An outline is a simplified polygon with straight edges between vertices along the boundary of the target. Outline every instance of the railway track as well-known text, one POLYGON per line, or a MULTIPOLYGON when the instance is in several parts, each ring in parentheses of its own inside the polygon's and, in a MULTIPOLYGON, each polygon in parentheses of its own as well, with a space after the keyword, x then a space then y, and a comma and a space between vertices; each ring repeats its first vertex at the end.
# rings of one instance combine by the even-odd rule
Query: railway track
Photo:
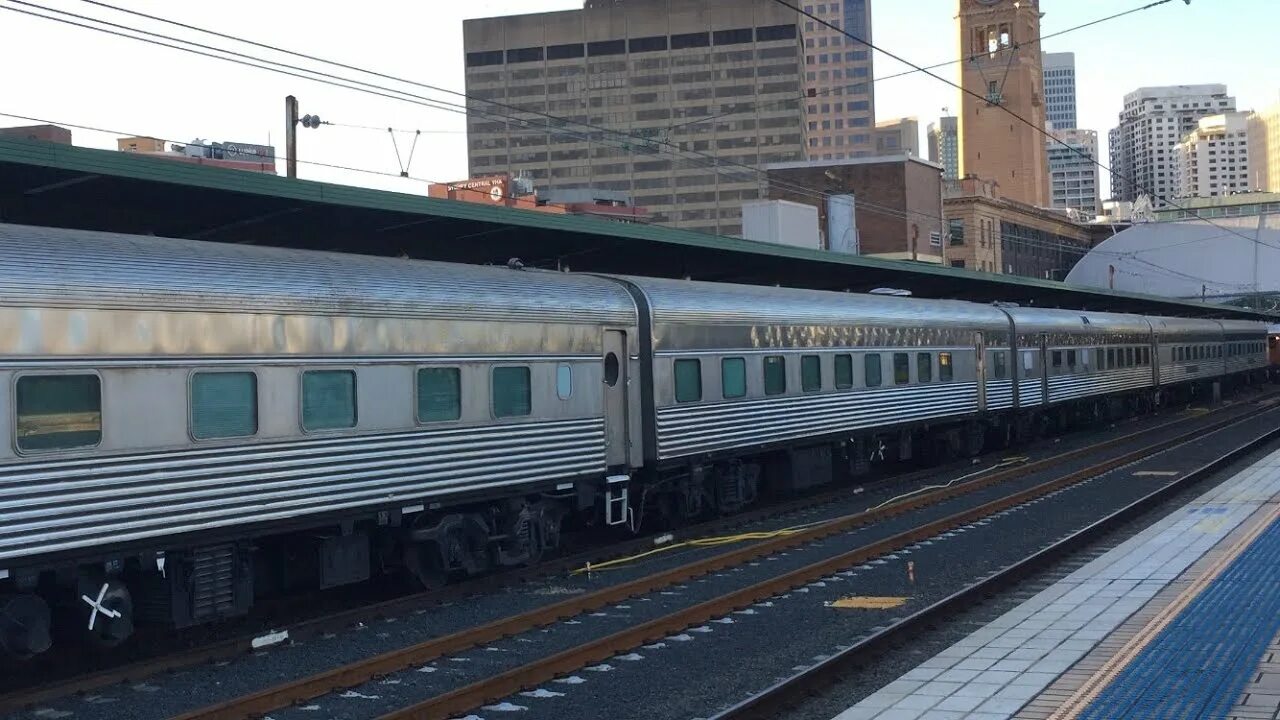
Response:
MULTIPOLYGON (((706 557, 493 622, 389 652, 180 715, 181 720, 207 720, 255 717, 473 648, 539 628, 704 576, 916 511, 1021 480, 1026 484, 990 500, 974 497, 967 507, 800 567, 551 654, 383 715, 384 719, 451 717, 664 637, 945 532, 1035 500, 1127 464, 1268 412, 1280 413, 1269 400, 1264 403, 1238 404, 1216 411, 1209 417, 1184 419, 930 491, 814 525, 794 532, 706 557), (1027 484, 1026 479, 1047 474, 1051 479, 1027 484)), ((914 623, 927 614, 917 612, 914 623)), ((763 698, 757 707, 769 706, 763 698)), ((751 706, 734 712, 751 712, 751 706)), ((767 713, 740 716, 765 717, 767 713)))

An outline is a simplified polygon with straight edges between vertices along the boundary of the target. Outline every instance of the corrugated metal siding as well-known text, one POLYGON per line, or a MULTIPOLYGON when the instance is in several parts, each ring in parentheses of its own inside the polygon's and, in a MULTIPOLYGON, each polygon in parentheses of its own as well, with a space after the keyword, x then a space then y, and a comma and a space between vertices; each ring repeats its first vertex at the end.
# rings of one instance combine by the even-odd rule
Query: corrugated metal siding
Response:
POLYGON ((330 439, 232 448, 61 461, 30 462, 0 467, 0 560, 37 554, 257 522, 301 517, 329 511, 442 498, 451 494, 605 472, 604 420, 586 419, 330 439))
POLYGON ((1009 409, 1013 407, 1013 380, 986 380, 986 398, 988 410, 996 410, 1009 409))
POLYGON ((977 383, 956 382, 867 391, 836 393, 719 404, 675 406, 659 410, 657 421, 658 451, 661 459, 762 444, 810 436, 847 431, 889 424, 960 415, 977 412, 977 383))
POLYGON ((1051 403, 1096 395, 1152 386, 1152 374, 1150 368, 1142 367, 1112 370, 1086 375, 1071 375, 1049 376, 1049 394, 1051 403))
POLYGON ((1025 408, 1039 405, 1044 402, 1044 397, 1042 381, 1039 377, 1034 378, 1024 379, 1018 381, 1019 395, 1019 408, 1025 408))

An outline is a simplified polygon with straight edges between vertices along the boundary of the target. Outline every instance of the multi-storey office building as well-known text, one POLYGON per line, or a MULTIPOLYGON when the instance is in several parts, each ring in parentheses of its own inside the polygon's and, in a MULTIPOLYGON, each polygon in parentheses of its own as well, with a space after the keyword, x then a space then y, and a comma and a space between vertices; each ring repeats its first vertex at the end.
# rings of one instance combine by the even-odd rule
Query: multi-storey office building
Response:
POLYGON ((758 198, 765 180, 758 168, 769 163, 795 161, 805 158, 804 52, 797 13, 769 0, 592 0, 582 10, 469 20, 464 23, 470 174, 483 175, 504 172, 531 178, 536 188, 595 188, 629 192, 635 204, 650 209, 654 222, 705 232, 741 234, 740 202, 758 198))

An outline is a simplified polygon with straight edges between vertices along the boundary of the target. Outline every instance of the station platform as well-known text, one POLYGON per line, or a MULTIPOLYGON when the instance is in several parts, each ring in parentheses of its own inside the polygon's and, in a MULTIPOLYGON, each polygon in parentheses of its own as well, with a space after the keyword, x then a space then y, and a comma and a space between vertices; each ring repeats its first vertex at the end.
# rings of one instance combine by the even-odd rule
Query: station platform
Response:
POLYGON ((898 720, 968 718, 975 720, 1097 720, 1105 718, 1253 719, 1280 718, 1280 454, 1278 450, 1091 562, 839 714, 835 720, 898 720))

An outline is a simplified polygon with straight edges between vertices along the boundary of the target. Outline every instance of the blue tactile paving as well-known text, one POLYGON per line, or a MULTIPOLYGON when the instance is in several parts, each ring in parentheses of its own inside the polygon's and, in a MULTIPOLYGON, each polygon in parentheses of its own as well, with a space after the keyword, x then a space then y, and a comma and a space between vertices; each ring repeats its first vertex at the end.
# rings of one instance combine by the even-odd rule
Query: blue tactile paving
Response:
POLYGON ((1272 524, 1253 542, 1123 669, 1079 716, 1080 720, 1104 720, 1108 718, 1187 718, 1204 719, 1228 717, 1273 637, 1280 631, 1280 522, 1272 524))

